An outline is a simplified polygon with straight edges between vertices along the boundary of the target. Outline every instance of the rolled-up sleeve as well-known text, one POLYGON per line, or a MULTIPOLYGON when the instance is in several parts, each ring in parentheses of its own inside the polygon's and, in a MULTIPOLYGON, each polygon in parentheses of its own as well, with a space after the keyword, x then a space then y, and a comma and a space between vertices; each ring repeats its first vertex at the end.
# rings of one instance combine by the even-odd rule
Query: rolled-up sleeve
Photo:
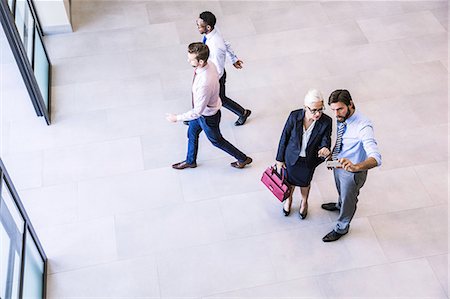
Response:
POLYGON ((369 121, 368 123, 364 125, 361 129, 359 133, 363 146, 364 149, 366 153, 367 157, 371 157, 375 159, 377 162, 377 166, 380 166, 382 164, 382 160, 380 152, 378 148, 378 145, 376 140, 375 140, 373 127, 371 123, 369 121))
POLYGON ((209 97, 208 92, 207 86, 198 86, 194 94, 196 95, 194 99, 194 108, 182 114, 177 115, 177 121, 187 121, 199 118, 202 114, 207 106, 209 97))

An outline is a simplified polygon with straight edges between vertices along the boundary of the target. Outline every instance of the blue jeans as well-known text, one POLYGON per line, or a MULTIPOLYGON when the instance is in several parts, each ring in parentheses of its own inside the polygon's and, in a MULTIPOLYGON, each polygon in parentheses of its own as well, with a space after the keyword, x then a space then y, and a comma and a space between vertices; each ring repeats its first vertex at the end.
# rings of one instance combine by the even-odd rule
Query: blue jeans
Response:
POLYGON ((337 206, 340 210, 339 218, 338 219, 334 230, 339 233, 343 234, 348 232, 350 223, 355 213, 358 200, 358 195, 366 180, 368 171, 364 171, 353 173, 340 168, 334 168, 334 174, 335 182, 339 195, 337 206))
POLYGON ((200 118, 189 121, 189 126, 187 134, 188 140, 188 150, 187 155, 186 162, 190 164, 195 163, 196 161, 198 150, 198 143, 199 135, 203 130, 207 137, 212 144, 216 147, 224 151, 234 157, 240 162, 244 162, 247 158, 247 156, 236 148, 223 137, 220 131, 219 125, 220 123, 221 114, 220 109, 215 115, 211 116, 201 116, 200 118))

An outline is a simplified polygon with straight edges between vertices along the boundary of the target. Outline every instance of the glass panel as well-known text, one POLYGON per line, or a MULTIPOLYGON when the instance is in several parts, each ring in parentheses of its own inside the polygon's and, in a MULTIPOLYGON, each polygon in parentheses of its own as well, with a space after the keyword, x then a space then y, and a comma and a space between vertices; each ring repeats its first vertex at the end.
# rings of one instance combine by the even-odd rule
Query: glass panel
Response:
POLYGON ((27 6, 26 22, 25 31, 25 39, 24 44, 30 64, 34 63, 33 62, 32 60, 33 56, 33 37, 35 30, 35 22, 28 5, 27 6))
POLYGON ((44 271, 44 262, 30 233, 27 229, 27 235, 26 239, 25 252, 24 278, 23 287, 23 298, 43 298, 44 271))
POLYGON ((25 48, 30 63, 32 63, 32 58, 34 26, 34 21, 30 9, 26 0, 17 0, 16 5, 16 11, 15 20, 16 26, 25 48))
MULTIPOLYGON (((6 298, 6 291, 8 271, 8 264, 11 248, 11 242, 4 225, 2 220, 0 223, 0 298, 6 298)), ((2 213, 4 208, 0 204, 0 219, 3 219, 2 213)))
POLYGON ((43 99, 47 109, 48 110, 49 85, 49 73, 50 65, 45 52, 42 40, 36 28, 35 31, 35 40, 34 63, 34 70, 35 76, 41 92, 43 99))
POLYGON ((18 298, 19 292, 20 273, 21 261, 22 242, 24 227, 24 221, 14 202, 10 192, 3 180, 0 202, 0 221, 1 225, 0 234, 0 243, 1 255, 0 259, 1 263, 0 268, 0 295, 4 298, 18 298))
POLYGON ((18 0, 16 1, 15 14, 15 21, 17 29, 22 40, 23 41, 24 41, 25 33, 25 15, 27 4, 25 0, 18 0))
POLYGON ((8 0, 8 5, 10 10, 12 11, 13 4, 13 0, 8 0))

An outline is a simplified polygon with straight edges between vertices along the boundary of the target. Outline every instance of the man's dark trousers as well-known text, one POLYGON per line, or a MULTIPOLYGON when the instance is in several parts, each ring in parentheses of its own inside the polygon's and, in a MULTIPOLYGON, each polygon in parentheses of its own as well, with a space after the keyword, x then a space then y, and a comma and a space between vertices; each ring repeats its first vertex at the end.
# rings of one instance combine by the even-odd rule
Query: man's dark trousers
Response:
POLYGON ((203 130, 210 141, 214 146, 224 151, 234 157, 240 162, 244 162, 247 158, 245 154, 240 151, 225 139, 222 135, 219 127, 221 115, 220 109, 215 115, 211 116, 202 116, 197 119, 189 121, 189 126, 187 135, 188 139, 188 149, 186 161, 187 163, 192 164, 196 162, 197 155, 198 151, 198 143, 199 135, 203 130))
POLYGON ((226 96, 225 91, 226 76, 226 72, 225 69, 223 75, 219 80, 220 85, 219 96, 222 102, 222 106, 226 108, 234 113, 239 116, 239 117, 244 115, 244 113, 245 109, 237 103, 231 99, 226 96))

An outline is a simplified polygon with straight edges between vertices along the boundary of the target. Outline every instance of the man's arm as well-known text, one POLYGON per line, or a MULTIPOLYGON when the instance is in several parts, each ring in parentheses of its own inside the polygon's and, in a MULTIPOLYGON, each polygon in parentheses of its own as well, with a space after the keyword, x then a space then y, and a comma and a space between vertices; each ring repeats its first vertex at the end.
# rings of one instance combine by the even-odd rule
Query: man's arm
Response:
POLYGON ((368 170, 377 166, 378 166, 378 163, 376 159, 372 157, 368 157, 365 161, 355 164, 354 164, 348 159, 347 158, 343 158, 339 159, 339 161, 342 165, 342 169, 343 167, 346 171, 353 172, 357 172, 361 171, 368 170))
POLYGON ((353 172, 361 171, 370 169, 381 165, 381 155, 378 149, 378 146, 374 136, 373 128, 370 122, 361 129, 359 133, 359 137, 362 141, 363 147, 368 157, 366 160, 356 164, 354 164, 346 158, 342 158, 338 160, 341 162, 343 168, 348 171, 353 172))
POLYGON ((208 103, 208 94, 207 87, 205 86, 200 86, 195 93, 196 97, 194 99, 194 108, 182 114, 174 115, 176 114, 166 114, 166 119, 171 122, 183 121, 187 121, 199 118, 202 114, 203 112, 206 108, 208 103))

